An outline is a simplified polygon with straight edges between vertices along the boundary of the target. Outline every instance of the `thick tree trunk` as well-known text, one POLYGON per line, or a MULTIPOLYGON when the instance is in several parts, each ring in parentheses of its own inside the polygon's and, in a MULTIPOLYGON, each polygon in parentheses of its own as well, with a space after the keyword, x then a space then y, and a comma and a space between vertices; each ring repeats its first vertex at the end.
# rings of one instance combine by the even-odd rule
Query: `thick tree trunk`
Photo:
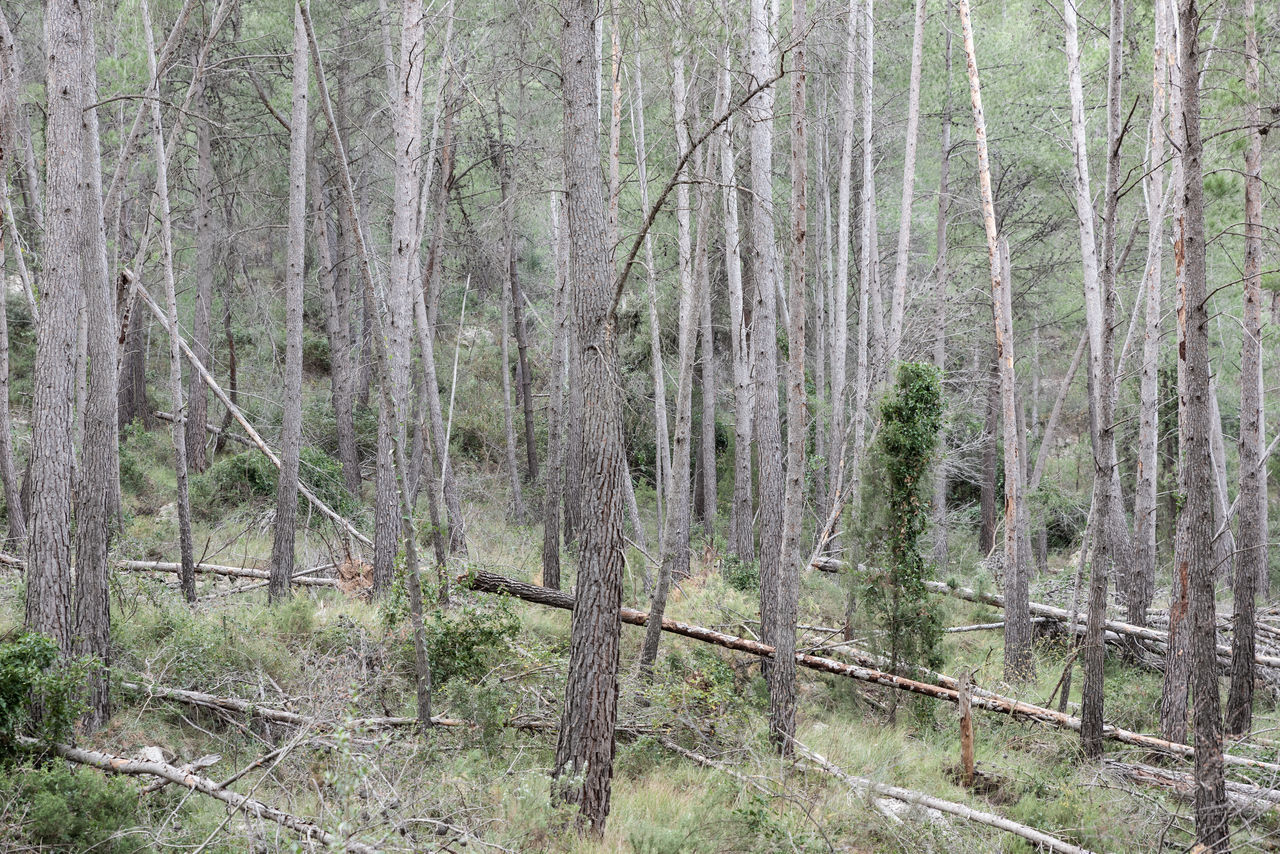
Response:
POLYGON ((578 604, 573 617, 565 701, 553 773, 553 798, 575 804, 596 835, 602 833, 609 809, 614 749, 624 544, 622 518, 627 469, 623 443, 612 276, 598 142, 598 85, 590 59, 594 51, 592 25, 597 9, 596 0, 565 0, 561 3, 565 166, 570 251, 583 406, 577 412, 581 430, 582 483, 592 500, 582 508, 581 526, 575 529, 579 539, 578 604))
POLYGON ((281 469, 277 482, 276 511, 268 601, 277 603, 290 597, 290 580, 294 570, 294 551, 298 501, 298 484, 302 431, 302 356, 307 190, 308 100, 309 73, 307 40, 300 7, 295 2, 293 44, 292 97, 290 125, 288 220, 286 245, 285 296, 285 336, 286 342, 281 439, 281 469))
MULTIPOLYGON (((182 566, 181 586, 188 604, 196 602, 194 546, 191 529, 185 425, 186 412, 183 397, 181 354, 178 334, 169 335, 169 386, 175 418, 173 424, 174 461, 177 485, 177 510, 180 554, 182 566)), ((172 331, 179 329, 173 251, 172 226, 168 189, 166 148, 159 100, 151 100, 151 108, 154 133, 156 182, 166 304, 167 325, 172 331)), ((147 43, 149 73, 156 78, 156 61, 147 2, 143 0, 141 8, 147 43)))
POLYGON ((1268 565, 1267 500, 1266 468, 1262 463, 1264 413, 1261 338, 1261 286, 1262 224, 1261 169, 1262 135, 1259 131, 1260 118, 1259 63, 1254 0, 1244 0, 1242 17, 1246 27, 1244 48, 1248 142, 1245 155, 1245 242, 1244 295, 1239 452, 1240 468, 1240 517, 1234 588, 1232 666, 1225 727, 1230 734, 1247 734, 1251 731, 1254 676, 1254 653, 1255 593, 1266 577, 1268 565))
POLYGON ((888 345, 886 370, 890 370, 899 357, 910 259, 911 220, 914 191, 923 51, 924 25, 926 13, 926 0, 916 0, 908 94, 906 135, 904 145, 904 166, 902 192, 888 333, 887 337, 888 345))
MULTIPOLYGON (((777 595, 780 589, 784 490, 779 412, 777 346, 777 266, 774 233, 772 156, 775 91, 769 86, 752 100, 746 108, 750 123, 751 185, 751 271, 756 293, 751 332, 755 357, 753 366, 754 404, 754 429, 759 461, 760 541, 759 578, 762 638, 774 643, 778 625, 777 595)), ((774 60, 765 0, 751 0, 748 77, 755 86, 772 77, 774 60)))
MULTIPOLYGON (((102 201, 101 163, 97 108, 89 108, 83 112, 83 138, 84 176, 81 213, 84 233, 83 271, 86 314, 94 320, 89 325, 86 353, 90 368, 84 417, 85 431, 77 491, 76 524, 75 652, 80 655, 93 656, 101 663, 89 672, 87 725, 92 729, 104 725, 110 716, 108 669, 111 663, 108 550, 119 515, 119 450, 117 412, 117 329, 114 288, 110 279, 102 201)), ((86 103, 97 104, 96 54, 92 10, 82 11, 84 50, 81 70, 86 103)))
MULTIPOLYGON (((210 122, 202 118, 195 120, 197 147, 196 184, 194 198, 194 223, 196 254, 195 277, 195 301, 191 340, 191 346, 202 363, 211 366, 211 306, 214 283, 215 245, 213 202, 214 179, 210 122)), ((207 391, 197 372, 189 376, 189 409, 186 424, 186 438, 191 469, 201 473, 207 467, 206 450, 208 415, 207 391)), ((203 86, 195 104, 199 116, 208 115, 203 86)))
POLYGON ((50 0, 45 10, 47 121, 46 182, 48 214, 42 249, 40 322, 37 327, 32 410, 31 489, 25 612, 26 628, 48 635, 69 653, 71 639, 71 550, 73 385, 76 353, 76 319, 80 311, 83 237, 80 220, 83 143, 82 113, 85 102, 81 73, 85 46, 80 7, 74 0, 50 0))
POLYGON ((1179 404, 1185 412, 1182 456, 1186 465, 1184 513, 1188 521, 1187 550, 1175 559, 1179 574, 1186 573, 1189 581, 1191 651, 1195 722, 1195 820, 1197 842, 1208 851, 1226 852, 1230 849, 1224 786, 1223 749, 1215 633, 1212 485, 1213 475, 1210 448, 1210 392, 1206 255, 1199 86, 1200 52, 1197 40, 1201 17, 1195 0, 1181 0, 1179 11, 1181 30, 1180 54, 1183 124, 1180 142, 1183 179, 1179 242, 1185 261, 1186 302, 1179 316, 1186 326, 1185 347, 1180 346, 1179 359, 1185 363, 1186 391, 1179 404))

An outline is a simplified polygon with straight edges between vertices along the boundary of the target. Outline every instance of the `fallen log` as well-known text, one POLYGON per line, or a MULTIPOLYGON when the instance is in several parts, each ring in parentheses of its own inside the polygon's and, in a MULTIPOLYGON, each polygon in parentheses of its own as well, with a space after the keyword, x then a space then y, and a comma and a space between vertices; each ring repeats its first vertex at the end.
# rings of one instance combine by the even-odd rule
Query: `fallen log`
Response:
MULTIPOLYGON (((265 570, 200 563, 195 566, 196 572, 220 575, 230 577, 268 580, 271 574, 265 570)), ((175 573, 180 572, 181 565, 176 563, 153 561, 119 560, 114 563, 118 568, 130 571, 140 572, 149 571, 175 573)), ((308 575, 312 570, 304 570, 291 576, 291 583, 304 586, 337 587, 338 579, 326 578, 315 578, 308 575)))
POLYGON ((378 848, 331 833, 311 822, 221 786, 214 781, 198 774, 185 772, 181 769, 162 762, 126 758, 109 753, 84 749, 58 743, 47 745, 35 739, 17 736, 18 745, 30 750, 51 750, 66 760, 98 769, 111 774, 156 777, 208 795, 256 818, 270 820, 294 832, 304 840, 318 842, 327 847, 363 854, 381 854, 378 848))
MULTIPOLYGON (((1180 799, 1189 801, 1194 799, 1195 787, 1195 776, 1188 773, 1136 763, 1122 762, 1108 759, 1104 761, 1105 767, 1119 776, 1134 782, 1154 786, 1172 792, 1180 799)), ((1274 810, 1280 809, 1280 791, 1259 786, 1228 780, 1225 785, 1229 809, 1236 814, 1255 815, 1274 810)))
POLYGON ((923 807, 1007 832, 1030 842, 1041 849, 1066 854, 1091 854, 1090 850, 1072 844, 1039 830, 992 813, 977 810, 960 803, 945 800, 912 790, 880 783, 871 779, 848 774, 822 756, 793 738, 791 742, 797 753, 822 771, 844 782, 854 789, 878 797, 886 797, 923 807))
MULTIPOLYGON (((205 424, 206 432, 214 436, 224 437, 250 448, 256 448, 256 446, 246 437, 230 432, 212 424, 205 424)), ((157 410, 152 413, 158 419, 169 423, 173 423, 174 417, 172 413, 157 410)))
MULTIPOLYGON (((881 671, 872 667, 796 652, 796 663, 805 668, 959 704, 958 683, 953 677, 944 677, 953 687, 931 684, 881 671)), ((478 591, 510 595, 523 600, 566 610, 574 610, 574 597, 566 593, 491 573, 480 571, 457 576, 457 583, 478 591)), ((1082 728, 1080 719, 1048 708, 1037 706, 987 691, 971 688, 970 702, 974 707, 1077 732, 1082 728)), ((771 645, 727 634, 664 617, 661 624, 664 631, 764 658, 772 658, 775 650, 771 645)), ((1190 746, 1127 730, 1108 724, 1103 729, 1104 738, 1162 753, 1194 759, 1194 750, 1190 746)), ((1280 764, 1224 753, 1224 762, 1228 765, 1260 769, 1280 774, 1280 764)), ((629 608, 621 608, 620 621, 633 625, 646 626, 649 614, 629 608)))
MULTIPOLYGON (((997 594, 981 593, 965 587, 953 587, 942 582, 924 582, 930 591, 993 607, 1004 609, 1004 597, 997 594)), ((1168 633, 1155 628, 1140 626, 1116 620, 1106 620, 1103 625, 1106 630, 1118 635, 1131 637, 1150 643, 1167 646, 1168 633)), ((1029 609, 1032 615, 1048 618, 1060 622, 1069 622, 1072 618, 1071 612, 1067 609, 1031 602, 1029 609)), ((1280 657, 1260 654, 1255 654, 1255 662, 1262 667, 1280 668, 1280 657)), ((1217 651, 1220 659, 1225 657, 1229 661, 1231 649, 1224 645, 1217 645, 1217 651)), ((1081 611, 1075 615, 1075 620, 1082 625, 1087 616, 1081 611)))
MULTIPOLYGON (((323 721, 317 718, 282 709, 269 708, 250 701, 234 698, 227 698, 200 692, 135 682, 121 682, 121 688, 151 697, 179 702, 196 707, 228 713, 235 713, 292 726, 307 726, 320 731, 336 729, 340 726, 353 729, 368 729, 410 727, 417 725, 417 717, 376 717, 335 722, 323 721)), ((470 721, 439 716, 433 716, 432 725, 446 727, 464 727, 475 725, 470 721)))

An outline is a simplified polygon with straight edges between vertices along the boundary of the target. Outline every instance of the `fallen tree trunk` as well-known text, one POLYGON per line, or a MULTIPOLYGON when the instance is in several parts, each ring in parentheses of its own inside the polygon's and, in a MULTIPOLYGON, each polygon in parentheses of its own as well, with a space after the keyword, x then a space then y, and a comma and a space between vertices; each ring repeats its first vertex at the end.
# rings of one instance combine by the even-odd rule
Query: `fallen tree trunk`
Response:
MULTIPOLYGON (((805 668, 959 704, 958 681, 951 677, 944 677, 952 687, 932 684, 884 672, 875 668, 797 652, 795 659, 797 664, 805 668)), ((523 600, 567 610, 574 609, 574 597, 566 593, 482 571, 457 576, 458 583, 478 591, 510 595, 523 600)), ((974 688, 969 701, 975 707, 1078 732, 1081 726, 1081 719, 1059 712, 974 688)), ((664 617, 661 624, 664 631, 765 658, 773 658, 774 648, 770 645, 727 634, 664 617)), ((1194 751, 1190 746, 1127 730, 1111 725, 1104 725, 1103 738, 1163 753, 1194 759, 1194 751)), ((1280 774, 1280 764, 1224 753, 1225 764, 1271 771, 1280 774)), ((648 619, 647 613, 623 607, 620 611, 621 622, 644 627, 648 619)))
MULTIPOLYGON (((1167 645, 1168 635, 1165 631, 1114 620, 1106 620, 1103 624, 1105 629, 1119 636, 1125 636, 1160 645, 1161 650, 1167 645)), ((997 594, 981 593, 965 587, 952 587, 942 582, 926 582, 926 587, 932 592, 948 595, 968 601, 1003 609, 1005 605, 1003 596, 997 594)), ((1073 616, 1068 609, 1030 602, 1030 610, 1033 615, 1047 618, 1060 622, 1069 623, 1073 616)), ((1262 667, 1280 668, 1280 657, 1260 654, 1255 654, 1255 662, 1262 667)), ((1217 645, 1219 659, 1230 661, 1231 649, 1224 645, 1217 645)), ((1078 613, 1074 618, 1078 623, 1083 624, 1086 614, 1078 613)))
POLYGON ((878 797, 886 797, 912 804, 921 806, 1010 833, 1030 842, 1038 848, 1064 854, 1093 854, 1089 850, 1069 843, 1036 829, 992 813, 977 810, 962 804, 937 798, 923 793, 895 786, 880 783, 870 779, 848 774, 808 747, 793 739, 792 743, 798 754, 824 772, 841 780, 856 790, 878 797))
MULTIPOLYGON (((220 575, 230 577, 268 580, 270 573, 264 570, 201 563, 194 566, 197 572, 220 575)), ((180 572, 180 564, 160 561, 147 561, 122 560, 114 562, 118 568, 129 571, 142 572, 149 571, 175 573, 180 572)), ((339 580, 330 578, 313 578, 306 574, 315 570, 305 570, 291 576, 291 583, 304 586, 337 587, 339 580)))
MULTIPOLYGON (((256 448, 256 446, 246 437, 227 431, 213 424, 205 424, 205 431, 212 435, 229 439, 247 447, 256 448)), ((158 410, 153 412, 153 416, 161 420, 172 424, 174 416, 170 413, 158 410)))
POLYGON ((318 842, 327 847, 363 854, 381 854, 378 848, 331 833, 313 823, 221 786, 211 779, 192 773, 162 762, 131 759, 104 752, 82 749, 59 743, 47 745, 35 739, 18 736, 18 743, 26 749, 35 750, 49 749, 68 761, 96 768, 110 774, 157 777, 213 797, 256 818, 270 820, 296 833, 304 840, 318 842))
MULTIPOLYGON (((1181 799, 1189 801, 1194 800, 1195 788, 1195 777, 1191 774, 1142 764, 1105 760, 1105 767, 1120 776, 1134 782, 1155 786, 1172 792, 1181 799)), ((1228 805, 1234 813, 1246 815, 1254 815, 1280 809, 1280 792, 1273 789, 1227 780, 1226 785, 1228 805)))

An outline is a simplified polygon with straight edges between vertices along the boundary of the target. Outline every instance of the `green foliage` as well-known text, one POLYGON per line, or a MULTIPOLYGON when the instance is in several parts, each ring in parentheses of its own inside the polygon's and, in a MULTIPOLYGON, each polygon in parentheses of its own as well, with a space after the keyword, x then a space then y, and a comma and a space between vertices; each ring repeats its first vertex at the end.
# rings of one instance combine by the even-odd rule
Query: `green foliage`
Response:
POLYGON ((327 337, 313 332, 309 329, 304 329, 303 342, 303 366, 305 370, 318 373, 328 373, 331 365, 331 354, 330 345, 327 337))
MULTIPOLYGON (((274 497, 277 489, 278 471, 266 456, 256 450, 246 450, 235 454, 218 458, 206 472, 191 477, 191 506, 197 518, 207 521, 217 520, 229 509, 258 499, 274 497)), ((322 500, 340 513, 352 514, 359 510, 358 503, 346 489, 340 463, 321 449, 305 445, 300 451, 299 472, 300 480, 322 500)))
POLYGON ((886 634, 886 650, 894 667, 905 661, 914 661, 936 667, 939 619, 930 607, 924 582, 932 576, 932 568, 925 561, 918 544, 927 526, 930 482, 927 478, 944 416, 939 369, 927 363, 904 363, 899 366, 897 383, 881 404, 881 426, 878 464, 884 468, 882 480, 886 491, 885 514, 882 526, 884 568, 870 573, 865 598, 874 621, 886 634))
POLYGON ((0 761, 10 758, 16 753, 15 737, 22 735, 48 742, 65 740, 84 707, 79 695, 89 668, 86 659, 64 659, 55 641, 39 633, 25 632, 11 636, 0 643, 0 761))
MULTIPOLYGON (((484 596, 452 601, 448 606, 428 607, 423 619, 433 686, 438 688, 456 678, 475 682, 490 669, 499 653, 518 632, 520 623, 511 605, 505 598, 484 596)), ((399 631, 403 637, 402 651, 406 665, 411 673, 413 658, 412 638, 408 618, 409 610, 406 573, 398 572, 385 603, 383 617, 388 628, 399 631)), ((437 591, 423 578, 423 606, 438 601, 437 591)))
POLYGON ((13 831, 18 838, 9 840, 14 844, 20 840, 33 850, 68 853, 89 851, 117 854, 149 850, 144 835, 120 835, 120 831, 138 824, 138 801, 136 789, 124 778, 105 777, 95 771, 69 768, 66 764, 58 762, 41 767, 16 767, 0 776, 0 799, 10 805, 6 832, 13 831))
POLYGON ((722 559, 720 567, 721 576, 730 587, 741 592, 750 593, 757 591, 759 587, 759 567, 757 561, 745 561, 736 555, 729 554, 722 559))
POLYGON ((300 479, 315 495, 339 513, 349 516, 356 515, 360 509, 359 503, 346 488, 341 464, 337 459, 318 448, 309 445, 302 448, 300 454, 300 479))

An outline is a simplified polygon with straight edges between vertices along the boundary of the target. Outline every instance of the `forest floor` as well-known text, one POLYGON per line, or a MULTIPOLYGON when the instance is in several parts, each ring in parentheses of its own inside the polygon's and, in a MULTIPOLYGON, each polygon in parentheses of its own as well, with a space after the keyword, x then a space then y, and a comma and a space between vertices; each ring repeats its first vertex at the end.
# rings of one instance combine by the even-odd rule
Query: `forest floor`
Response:
MULTIPOLYGON (((767 744, 768 693, 756 658, 667 633, 653 684, 643 687, 634 672, 643 631, 623 625, 618 746, 611 815, 602 841, 583 840, 564 830, 569 813, 550 807, 549 788, 568 649, 569 613, 453 586, 450 607, 433 609, 427 619, 435 678, 434 713, 470 724, 435 728, 423 739, 406 727, 376 728, 348 724, 358 718, 413 715, 412 653, 401 590, 382 608, 332 588, 300 587, 290 603, 269 609, 263 588, 244 590, 245 582, 201 576, 199 608, 184 605, 172 575, 120 572, 112 588, 115 712, 107 728, 79 739, 80 745, 131 757, 154 745, 175 765, 217 753, 205 775, 222 781, 269 753, 269 760, 240 777, 233 789, 383 851, 724 852, 971 852, 1032 850, 1028 843, 997 830, 901 802, 870 797, 801 760, 779 760, 767 744), (308 722, 292 726, 150 696, 124 682, 198 691, 304 715, 308 722), (715 761, 698 765, 675 747, 715 761)), ((1190 804, 1162 789, 1142 787, 1082 758, 1076 733, 975 710, 976 756, 982 783, 971 791, 958 784, 959 722, 951 704, 800 669, 798 741, 847 772, 997 813, 1096 852, 1186 850, 1191 840, 1190 804)), ((220 802, 174 785, 138 796, 134 778, 72 809, 87 824, 68 842, 63 814, 18 784, 15 773, 0 782, 0 836, 15 850, 271 852, 311 850, 279 825, 232 813, 220 802)), ((538 582, 541 528, 511 524, 491 496, 503 494, 496 474, 468 473, 469 559, 465 566, 538 582)), ((749 637, 758 601, 751 574, 696 546, 692 577, 675 587, 668 617, 749 637)), ((976 685, 1044 705, 1060 678, 1067 651, 1061 639, 1043 637, 1036 648, 1037 679, 1017 688, 1002 684, 1001 632, 943 634, 941 671, 954 675, 968 668, 976 685)), ((202 525, 198 541, 210 562, 264 567, 270 552, 269 503, 259 500, 202 525)), ((1157 732, 1161 677, 1108 654, 1106 720, 1139 732, 1157 732)), ((812 571, 804 579, 799 622, 807 626, 843 626, 849 597, 848 577, 812 571)), ((134 495, 122 549, 130 556, 175 559, 165 514, 134 495)), ((1278 850, 1280 822, 1274 810, 1233 824, 1237 849, 1278 850)), ((935 595, 930 602, 948 627, 999 621, 996 609, 935 595)), ((1060 558, 1057 570, 1036 579, 1032 599, 1068 605, 1073 570, 1060 558)), ((22 621, 21 576, 0 578, 0 631, 22 621)), ((941 579, 992 589, 969 547, 941 579)), ((1107 742, 1107 757, 1189 770, 1189 763, 1107 742)), ((642 556, 631 550, 624 603, 644 610, 642 556)), ((322 562, 328 541, 318 526, 298 541, 307 560, 322 562)), ((1256 731, 1280 726, 1271 695, 1260 695, 1256 731)), ((874 649, 874 633, 863 609, 854 608, 854 640, 874 649)), ((803 631, 800 647, 830 640, 819 631, 803 631)))

